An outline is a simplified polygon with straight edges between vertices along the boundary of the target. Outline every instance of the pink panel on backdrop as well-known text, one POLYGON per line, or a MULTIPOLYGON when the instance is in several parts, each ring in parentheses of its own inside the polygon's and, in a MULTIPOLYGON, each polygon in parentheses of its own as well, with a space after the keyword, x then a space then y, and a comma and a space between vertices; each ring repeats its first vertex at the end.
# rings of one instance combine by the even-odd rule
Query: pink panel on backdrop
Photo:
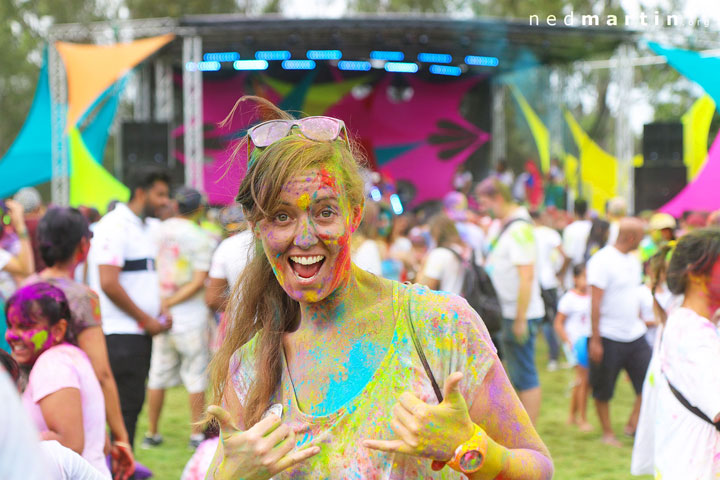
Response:
POLYGON ((679 217, 686 211, 704 211, 711 212, 720 209, 720 196, 717 192, 720 181, 720 133, 718 133, 709 152, 707 161, 704 167, 695 179, 689 184, 677 195, 673 199, 660 209, 661 212, 669 213, 675 217, 679 217))
MULTIPOLYGON (((396 180, 407 180, 415 185, 417 192, 414 204, 431 199, 439 199, 452 188, 452 178, 457 166, 464 162, 475 150, 490 139, 490 135, 466 120, 459 113, 462 99, 481 79, 476 77, 451 83, 430 83, 408 75, 407 81, 415 92, 409 101, 392 102, 387 93, 391 77, 385 76, 374 84, 367 97, 357 98, 350 92, 324 113, 345 120, 351 135, 367 148, 380 149, 412 144, 418 145, 383 164, 380 168, 396 180), (464 137, 456 142, 430 143, 431 135, 443 136, 439 122, 454 124, 464 137), (458 147, 459 141, 464 147, 444 160, 440 156, 442 151, 458 147)), ((204 82, 205 157, 212 160, 205 165, 205 186, 210 203, 225 204, 232 202, 245 169, 244 151, 240 154, 236 164, 228 164, 232 149, 230 143, 245 127, 255 120, 252 110, 245 108, 238 111, 232 126, 222 129, 216 125, 226 117, 239 97, 248 92, 248 75, 239 75, 228 79, 204 82)), ((283 99, 272 89, 262 82, 262 77, 252 77, 257 82, 249 86, 253 94, 265 97, 277 104, 283 99)), ((175 137, 182 136, 183 130, 181 126, 173 133, 175 137)), ((177 157, 183 161, 182 152, 176 152, 177 157)))

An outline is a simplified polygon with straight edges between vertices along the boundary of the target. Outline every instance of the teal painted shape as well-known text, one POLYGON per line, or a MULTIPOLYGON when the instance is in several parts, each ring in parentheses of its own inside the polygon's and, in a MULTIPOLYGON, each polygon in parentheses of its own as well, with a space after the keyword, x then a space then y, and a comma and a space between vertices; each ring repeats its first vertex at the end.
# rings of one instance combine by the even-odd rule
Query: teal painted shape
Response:
POLYGON ((51 101, 49 85, 47 54, 47 49, 44 54, 43 65, 39 76, 34 98, 25 122, 18 135, 0 162, 0 198, 9 196, 22 187, 35 185, 49 181, 52 177, 51 144, 51 101))
POLYGON ((413 142, 413 143, 397 145, 388 147, 378 147, 374 148, 375 155, 378 166, 382 166, 390 162, 401 155, 421 145, 421 142, 413 142))
POLYGON ((296 117, 302 111, 308 92, 314 81, 317 75, 317 70, 310 70, 300 83, 298 83, 282 101, 280 104, 280 108, 291 113, 296 117))
POLYGON ((717 81, 720 77, 720 58, 716 57, 702 57, 699 52, 688 50, 663 47, 657 43, 653 42, 649 42, 649 47, 659 55, 665 56, 670 65, 687 78, 697 83, 712 97, 716 104, 720 105, 720 82, 717 81))
POLYGON ((105 150, 111 127, 117 112, 121 95, 127 83, 127 77, 123 77, 101 94, 88 111, 79 121, 77 125, 81 125, 80 132, 83 140, 88 150, 92 156, 98 163, 102 164, 105 150))

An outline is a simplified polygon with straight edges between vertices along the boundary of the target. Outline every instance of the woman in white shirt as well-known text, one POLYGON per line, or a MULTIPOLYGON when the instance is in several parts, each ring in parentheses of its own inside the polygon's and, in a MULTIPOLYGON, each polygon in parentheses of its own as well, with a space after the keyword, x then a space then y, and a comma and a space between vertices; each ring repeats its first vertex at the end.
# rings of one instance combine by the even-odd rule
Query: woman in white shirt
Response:
POLYGON ((429 221, 430 233, 436 245, 428 254, 421 272, 417 279, 417 283, 425 285, 434 290, 439 290, 461 295, 464 275, 463 259, 468 257, 468 247, 463 243, 453 220, 443 214, 438 214, 429 221))
POLYGON ((670 261, 667 276, 668 287, 673 294, 685 294, 683 305, 670 313, 660 341, 660 358, 663 380, 659 389, 655 417, 654 460, 656 478, 689 480, 717 478, 720 474, 720 356, 720 333, 711 320, 720 306, 720 228, 696 230, 680 239, 670 261))

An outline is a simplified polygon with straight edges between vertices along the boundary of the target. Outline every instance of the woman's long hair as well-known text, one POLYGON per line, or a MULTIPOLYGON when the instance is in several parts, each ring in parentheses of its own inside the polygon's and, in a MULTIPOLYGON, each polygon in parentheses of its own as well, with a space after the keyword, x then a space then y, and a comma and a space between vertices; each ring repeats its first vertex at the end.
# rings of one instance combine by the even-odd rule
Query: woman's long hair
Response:
MULTIPOLYGON (((245 396, 239 399, 242 407, 242 422, 247 429, 259 421, 281 381, 282 369, 282 333, 295 331, 299 327, 300 315, 299 303, 287 295, 277 280, 263 249, 260 239, 256 237, 254 254, 230 296, 225 314, 228 319, 227 335, 210 365, 214 404, 221 404, 225 388, 234 388, 227 384, 231 357, 243 346, 257 335, 254 353, 254 374, 245 396)), ((332 142, 321 142, 310 140, 300 135, 291 134, 263 149, 255 148, 248 162, 248 170, 240 186, 236 200, 242 207, 251 226, 271 216, 279 206, 280 195, 284 185, 295 176, 314 168, 324 168, 335 174, 350 207, 362 207, 364 199, 364 183, 360 173, 360 157, 353 147, 340 138, 332 142)), ((254 101, 258 106, 264 120, 293 118, 266 100, 258 97, 242 97, 224 123, 228 122, 241 102, 254 101)), ((233 158, 237 160, 246 149, 248 139, 244 138, 235 148, 233 158)))

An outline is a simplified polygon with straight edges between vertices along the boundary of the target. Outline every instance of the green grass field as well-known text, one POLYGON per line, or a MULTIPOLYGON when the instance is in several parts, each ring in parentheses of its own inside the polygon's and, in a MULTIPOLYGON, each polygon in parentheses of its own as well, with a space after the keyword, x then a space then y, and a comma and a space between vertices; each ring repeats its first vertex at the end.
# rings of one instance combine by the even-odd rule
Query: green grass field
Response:
MULTIPOLYGON (((569 386, 574 374, 571 370, 560 370, 552 373, 545 370, 546 348, 543 340, 538 340, 538 362, 543 390, 543 404, 538 427, 541 436, 549 448, 555 463, 555 480, 618 480, 634 478, 650 479, 651 477, 633 477, 629 474, 632 445, 632 439, 622 436, 622 428, 629 414, 634 397, 631 385, 624 374, 619 379, 614 400, 611 405, 611 413, 615 429, 624 445, 621 449, 609 447, 600 442, 599 425, 590 400, 588 414, 589 420, 595 427, 595 432, 582 433, 566 424, 569 401, 569 386)), ((192 453, 187 446, 189 434, 189 409, 184 389, 176 388, 168 392, 160 428, 166 442, 161 446, 151 450, 136 449, 137 459, 151 469, 159 480, 178 480, 185 465, 192 453)), ((147 416, 145 411, 141 414, 136 441, 138 448, 147 427, 147 416)))

